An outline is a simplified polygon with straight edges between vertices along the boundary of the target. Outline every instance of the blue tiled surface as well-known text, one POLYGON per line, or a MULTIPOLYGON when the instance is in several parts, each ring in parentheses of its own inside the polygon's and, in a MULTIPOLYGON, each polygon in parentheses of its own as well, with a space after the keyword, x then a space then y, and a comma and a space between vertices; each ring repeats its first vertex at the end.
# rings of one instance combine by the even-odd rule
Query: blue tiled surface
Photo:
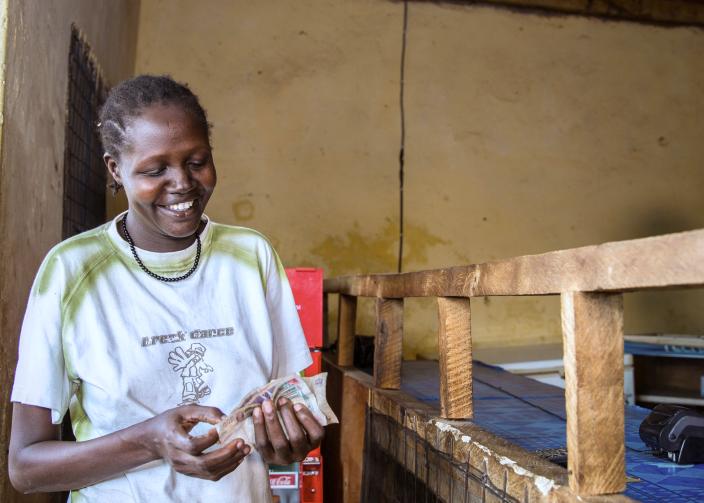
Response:
MULTIPOLYGON (((509 373, 497 368, 474 362, 473 387, 475 423, 484 428, 530 451, 566 447, 564 393, 562 389, 509 373)), ((704 465, 678 465, 667 460, 651 455, 640 439, 638 432, 639 425, 648 413, 648 409, 627 405, 625 415, 626 469, 629 476, 641 480, 637 482, 629 482, 625 495, 644 502, 661 502, 684 503, 704 502, 704 465)), ((404 362, 402 378, 402 389, 418 399, 439 407, 439 396, 438 366, 436 362, 404 362)))

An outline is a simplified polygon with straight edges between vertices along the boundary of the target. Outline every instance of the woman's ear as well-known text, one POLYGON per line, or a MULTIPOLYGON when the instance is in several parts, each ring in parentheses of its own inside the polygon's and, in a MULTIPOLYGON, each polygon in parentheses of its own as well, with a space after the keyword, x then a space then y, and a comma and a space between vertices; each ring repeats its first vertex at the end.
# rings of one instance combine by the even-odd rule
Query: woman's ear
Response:
POLYGON ((106 152, 103 156, 104 162, 110 174, 114 180, 117 185, 122 185, 119 166, 116 159, 106 152))

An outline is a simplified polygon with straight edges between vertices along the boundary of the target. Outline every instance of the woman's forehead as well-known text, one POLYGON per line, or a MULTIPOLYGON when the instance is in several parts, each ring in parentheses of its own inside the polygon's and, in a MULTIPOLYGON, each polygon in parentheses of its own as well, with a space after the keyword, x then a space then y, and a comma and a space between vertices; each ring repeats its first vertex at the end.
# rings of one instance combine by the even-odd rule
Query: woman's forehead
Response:
POLYGON ((177 143, 202 144, 209 147, 207 134, 198 120, 187 110, 177 105, 153 105, 142 110, 130 123, 126 131, 129 141, 132 150, 143 148, 151 149, 177 143))

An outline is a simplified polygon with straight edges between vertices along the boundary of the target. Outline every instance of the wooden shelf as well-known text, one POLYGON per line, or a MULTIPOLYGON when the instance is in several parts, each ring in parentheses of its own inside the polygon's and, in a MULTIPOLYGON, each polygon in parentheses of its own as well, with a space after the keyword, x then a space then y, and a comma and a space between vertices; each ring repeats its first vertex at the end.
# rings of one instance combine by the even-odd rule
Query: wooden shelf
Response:
POLYGON ((678 346, 682 347, 699 348, 704 348, 704 335, 666 334, 639 334, 637 335, 624 335, 624 341, 629 342, 645 344, 678 346))
POLYGON ((700 406, 704 406, 704 397, 701 396, 695 393, 691 393, 681 390, 656 389, 644 394, 637 394, 635 400, 639 402, 671 404, 700 406))

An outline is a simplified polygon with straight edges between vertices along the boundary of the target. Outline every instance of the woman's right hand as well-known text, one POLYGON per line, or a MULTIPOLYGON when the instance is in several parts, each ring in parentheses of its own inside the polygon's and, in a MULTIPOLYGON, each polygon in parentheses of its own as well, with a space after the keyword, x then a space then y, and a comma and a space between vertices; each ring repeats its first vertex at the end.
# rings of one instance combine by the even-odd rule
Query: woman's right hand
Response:
POLYGON ((218 435, 215 428, 210 429, 207 434, 199 436, 191 436, 190 431, 200 422, 215 424, 225 415, 218 408, 195 405, 184 405, 166 411, 145 422, 145 430, 144 439, 145 445, 154 455, 164 459, 178 472, 190 476, 215 481, 235 470, 252 449, 241 439, 237 439, 217 449, 204 453, 203 451, 217 443, 218 435))
POLYGON ((61 441, 59 426, 52 424, 52 411, 46 408, 14 402, 11 438, 8 457, 10 479, 17 490, 24 493, 65 491, 88 486, 122 474, 126 471, 158 459, 163 459, 180 473, 209 480, 217 480, 236 469, 251 449, 240 439, 208 452, 202 452, 218 442, 218 435, 214 429, 201 436, 189 435, 198 422, 217 423, 224 415, 217 408, 191 405, 174 408, 145 421, 100 437, 79 442, 61 441))

